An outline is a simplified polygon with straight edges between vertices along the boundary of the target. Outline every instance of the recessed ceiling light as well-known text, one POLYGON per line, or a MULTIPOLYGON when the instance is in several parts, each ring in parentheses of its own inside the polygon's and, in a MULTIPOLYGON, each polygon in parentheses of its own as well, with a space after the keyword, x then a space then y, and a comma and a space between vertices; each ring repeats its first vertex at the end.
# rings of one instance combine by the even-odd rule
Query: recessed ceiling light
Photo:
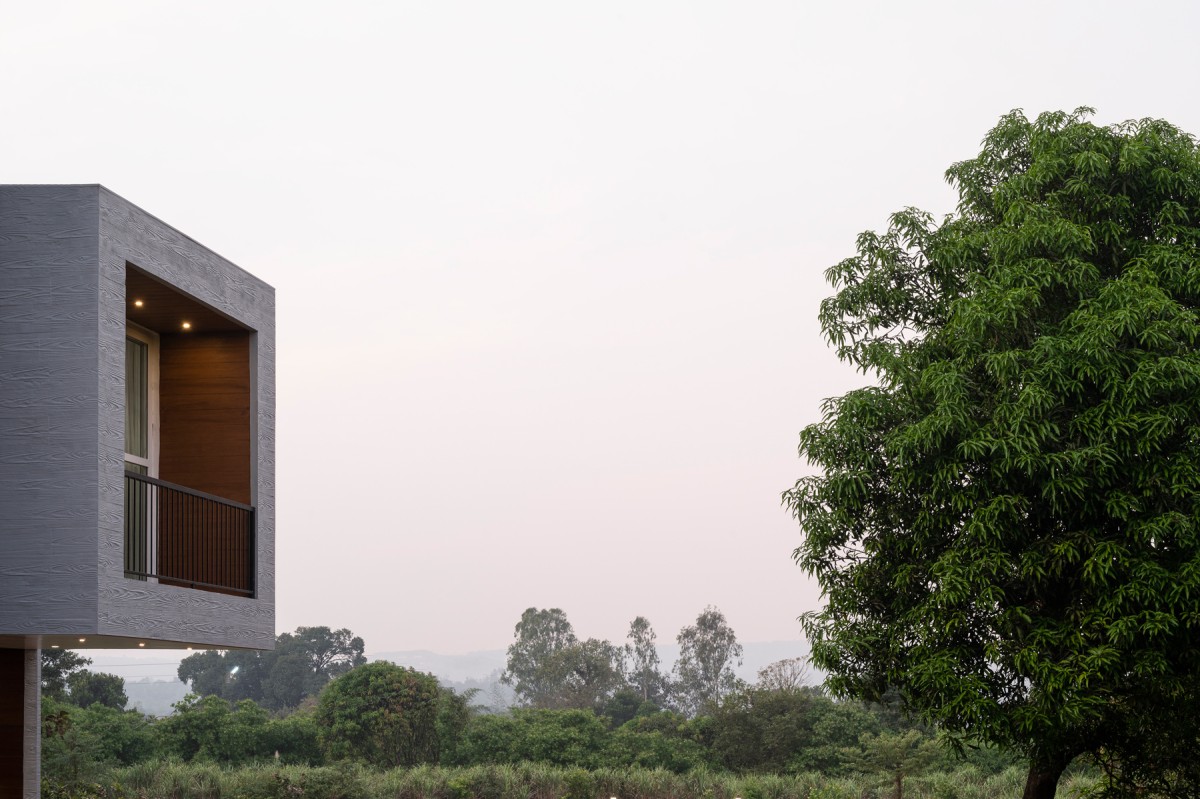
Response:
POLYGON ((80 643, 82 643, 86 642, 86 638, 84 637, 82 637, 78 639, 80 643))
POLYGON ((183 330, 189 330, 191 327, 191 323, 186 321, 184 321, 181 326, 183 330))
POLYGON ((51 648, 56 649, 60 648, 60 646, 56 644, 52 645, 51 644, 51 648))
POLYGON ((145 647, 145 642, 139 642, 138 645, 140 647, 145 647))
POLYGON ((138 299, 133 302, 134 306, 139 308, 143 307, 144 303, 142 299, 138 299))

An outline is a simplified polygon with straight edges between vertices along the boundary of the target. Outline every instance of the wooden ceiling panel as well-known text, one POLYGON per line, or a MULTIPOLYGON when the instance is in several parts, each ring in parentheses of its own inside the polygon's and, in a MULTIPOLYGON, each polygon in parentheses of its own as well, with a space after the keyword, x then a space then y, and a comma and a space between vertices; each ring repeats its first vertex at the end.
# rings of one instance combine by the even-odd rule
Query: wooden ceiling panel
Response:
POLYGON ((136 268, 130 264, 126 265, 126 319, 160 334, 191 332, 201 333, 243 331, 247 328, 136 268), (183 329, 184 322, 190 323, 190 328, 183 329))

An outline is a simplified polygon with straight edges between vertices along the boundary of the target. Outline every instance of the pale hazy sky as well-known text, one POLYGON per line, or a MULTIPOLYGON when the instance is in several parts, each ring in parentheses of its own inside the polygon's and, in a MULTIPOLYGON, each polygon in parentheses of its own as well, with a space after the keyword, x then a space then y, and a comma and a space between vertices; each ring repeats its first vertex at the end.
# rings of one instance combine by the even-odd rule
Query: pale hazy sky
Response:
POLYGON ((278 322, 278 631, 319 624, 355 629, 373 650, 431 649, 448 653, 505 647, 524 607, 563 607, 580 635, 622 640, 633 616, 646 615, 666 642, 710 603, 719 606, 743 641, 800 639, 796 616, 818 605, 819 594, 789 558, 801 535, 779 496, 806 468, 796 457, 797 431, 818 418, 819 401, 857 383, 824 345, 815 317, 826 267, 852 253, 855 235, 908 204, 947 213, 955 202, 941 175, 952 162, 975 155, 982 137, 1004 112, 1097 107, 1099 123, 1155 115, 1199 134, 1200 6, 1186 2, 458 2, 0 2, 0 182, 101 183, 276 286, 278 322))

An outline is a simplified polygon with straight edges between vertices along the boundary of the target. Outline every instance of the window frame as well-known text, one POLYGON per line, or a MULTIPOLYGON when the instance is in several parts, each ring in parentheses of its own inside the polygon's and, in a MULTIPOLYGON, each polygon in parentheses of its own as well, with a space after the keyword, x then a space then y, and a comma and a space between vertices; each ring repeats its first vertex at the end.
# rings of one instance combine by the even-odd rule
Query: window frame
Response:
MULTIPOLYGON (((144 468, 147 476, 155 478, 159 476, 160 379, 159 372, 159 335, 153 331, 127 321, 126 326, 125 337, 147 346, 147 454, 145 458, 124 451, 124 461, 127 466, 131 464, 144 468)), ((128 364, 126 364, 126 378, 128 375, 128 364)), ((128 402, 128 390, 126 390, 126 402, 128 402)), ((125 431, 126 441, 129 434, 125 431)))

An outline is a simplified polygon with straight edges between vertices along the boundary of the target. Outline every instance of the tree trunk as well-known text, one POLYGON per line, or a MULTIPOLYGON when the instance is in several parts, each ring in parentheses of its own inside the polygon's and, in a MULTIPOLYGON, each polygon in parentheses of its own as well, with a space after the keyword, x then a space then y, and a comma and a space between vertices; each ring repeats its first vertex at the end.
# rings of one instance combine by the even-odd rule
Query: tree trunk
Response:
POLYGON ((894 776, 895 794, 895 799, 903 799, 903 772, 897 771, 894 776))
POLYGON ((1059 761, 1031 761, 1028 775, 1022 799, 1054 799, 1058 782, 1070 759, 1059 761))

